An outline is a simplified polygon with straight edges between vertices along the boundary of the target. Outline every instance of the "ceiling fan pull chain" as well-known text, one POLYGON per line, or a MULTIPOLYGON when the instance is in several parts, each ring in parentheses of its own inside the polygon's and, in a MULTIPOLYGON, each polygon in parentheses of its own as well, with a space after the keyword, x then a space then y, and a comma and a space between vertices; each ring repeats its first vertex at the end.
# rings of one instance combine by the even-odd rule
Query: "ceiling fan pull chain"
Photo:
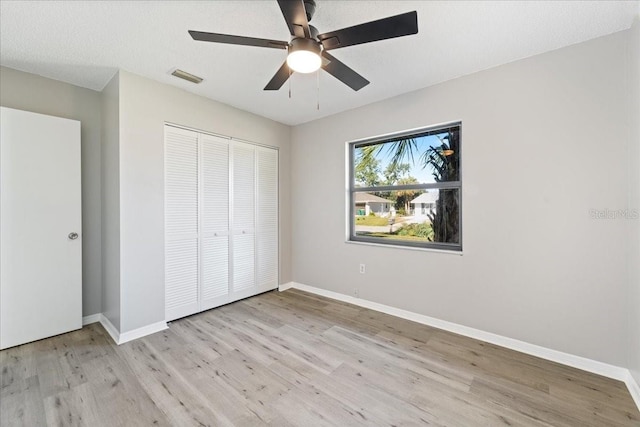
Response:
POLYGON ((289 74, 288 83, 289 91, 288 96, 289 94, 289 99, 291 99, 291 77, 292 73, 290 67, 289 70, 289 74))
POLYGON ((316 70, 317 82, 317 109, 319 112, 320 108, 320 97, 319 99, 320 93, 320 86, 319 88, 320 80, 320 72, 319 68, 317 72, 316 70))

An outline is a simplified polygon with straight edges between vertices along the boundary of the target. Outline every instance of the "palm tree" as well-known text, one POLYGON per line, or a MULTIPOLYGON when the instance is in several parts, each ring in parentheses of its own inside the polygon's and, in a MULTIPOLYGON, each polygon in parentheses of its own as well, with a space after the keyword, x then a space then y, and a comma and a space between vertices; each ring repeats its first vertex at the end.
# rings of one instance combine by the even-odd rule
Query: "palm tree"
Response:
POLYGON ((358 149, 356 155, 355 180, 363 186, 368 187, 378 185, 380 182, 379 176, 380 172, 379 162, 373 154, 371 150, 372 146, 367 146, 358 149))
MULTIPOLYGON (((460 181, 459 163, 460 143, 460 134, 458 126, 447 130, 445 136, 438 136, 441 145, 434 147, 430 147, 421 154, 419 158, 424 169, 430 166, 435 182, 460 181)), ((428 214, 431 221, 434 234, 431 241, 449 243, 459 243, 459 192, 452 189, 441 189, 436 205, 436 209, 428 214)), ((405 159, 413 161, 418 149, 417 141, 413 138, 391 142, 388 149, 393 153, 391 165, 399 165, 405 159)), ((370 150, 369 155, 373 156, 375 150, 370 150)), ((375 146, 378 152, 383 146, 375 146)))
MULTIPOLYGON (((408 216, 410 209, 410 201, 416 197, 422 191, 417 189, 412 189, 408 190, 397 190, 397 199, 396 203, 397 207, 401 207, 408 216)), ((407 177, 400 178, 396 181, 397 185, 407 185, 419 183, 415 177, 409 176, 407 177)))

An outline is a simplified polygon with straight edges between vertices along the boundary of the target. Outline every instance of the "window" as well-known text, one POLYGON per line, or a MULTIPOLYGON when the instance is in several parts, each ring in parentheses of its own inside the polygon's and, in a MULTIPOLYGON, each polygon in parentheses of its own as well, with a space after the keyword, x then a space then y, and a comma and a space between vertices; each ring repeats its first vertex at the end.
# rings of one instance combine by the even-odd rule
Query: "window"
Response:
POLYGON ((441 126, 427 128, 349 143, 349 195, 350 241, 365 242, 404 246, 441 249, 456 251, 462 251, 461 226, 460 122, 441 126))

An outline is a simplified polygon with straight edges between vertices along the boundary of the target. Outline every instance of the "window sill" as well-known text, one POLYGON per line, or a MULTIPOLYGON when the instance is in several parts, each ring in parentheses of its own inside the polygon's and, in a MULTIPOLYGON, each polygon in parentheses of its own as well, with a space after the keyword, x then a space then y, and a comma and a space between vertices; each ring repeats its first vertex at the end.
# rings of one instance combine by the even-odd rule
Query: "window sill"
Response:
POLYGON ((444 254, 462 256, 464 251, 449 250, 432 248, 418 247, 407 246, 388 244, 348 240, 345 240, 345 243, 349 244, 360 245, 372 246, 396 249, 429 252, 444 254))

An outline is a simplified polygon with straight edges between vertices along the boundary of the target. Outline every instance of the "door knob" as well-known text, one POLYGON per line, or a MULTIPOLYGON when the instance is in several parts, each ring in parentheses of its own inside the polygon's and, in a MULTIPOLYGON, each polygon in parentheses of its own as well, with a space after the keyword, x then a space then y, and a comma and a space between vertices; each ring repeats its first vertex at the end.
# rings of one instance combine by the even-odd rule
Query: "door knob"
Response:
POLYGON ((78 238, 78 234, 75 232, 71 232, 70 234, 69 232, 68 238, 71 240, 76 240, 78 238))

